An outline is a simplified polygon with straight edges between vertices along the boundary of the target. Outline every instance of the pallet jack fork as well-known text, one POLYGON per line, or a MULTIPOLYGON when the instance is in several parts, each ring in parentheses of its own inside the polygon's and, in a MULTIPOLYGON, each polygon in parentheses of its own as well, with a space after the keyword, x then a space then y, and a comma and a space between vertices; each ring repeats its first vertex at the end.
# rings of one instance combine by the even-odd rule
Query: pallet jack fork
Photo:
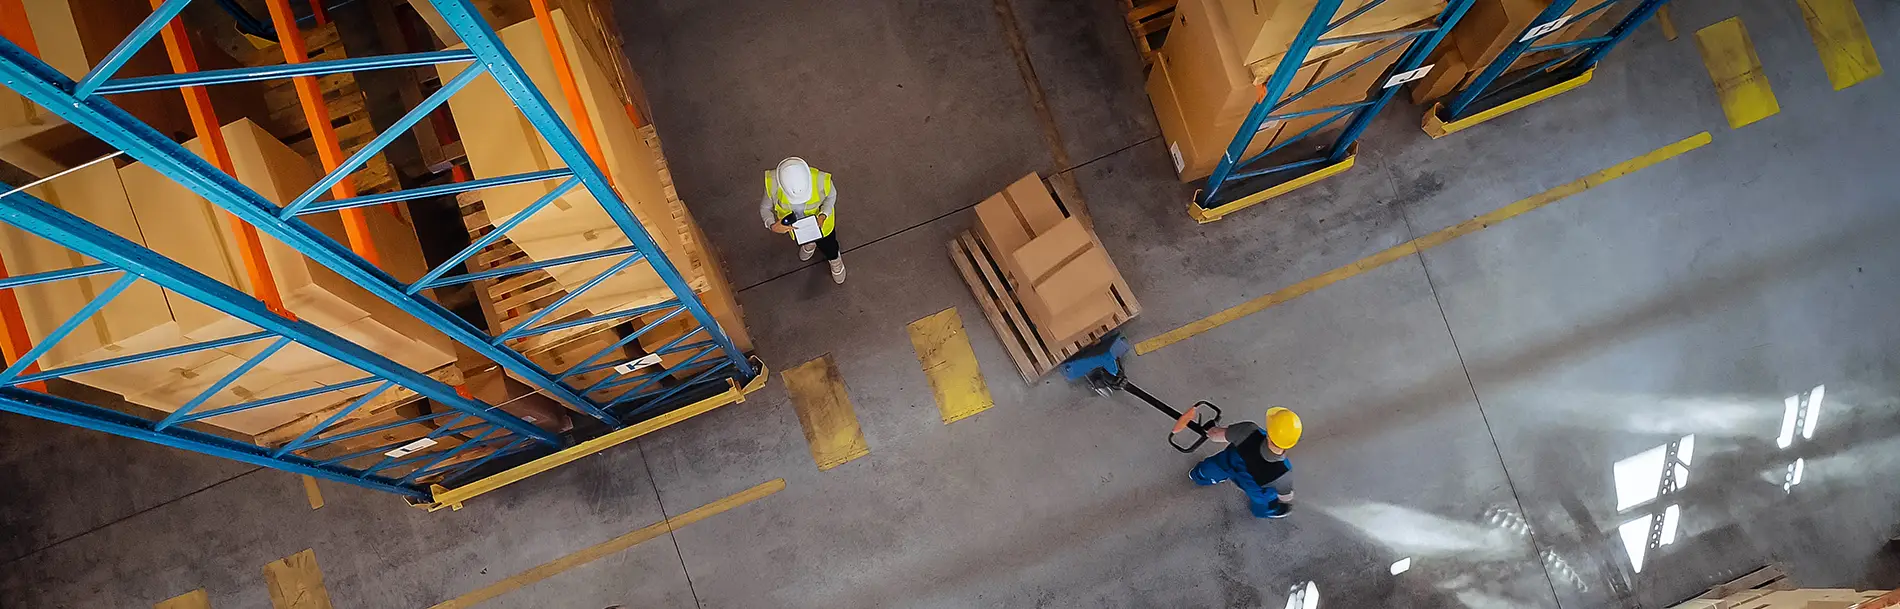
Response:
POLYGON ((1133 395, 1175 420, 1169 439, 1169 444, 1182 453, 1191 453, 1207 441, 1209 430, 1219 425, 1222 410, 1212 403, 1203 399, 1184 411, 1179 411, 1137 386, 1122 373, 1120 358, 1132 349, 1120 333, 1111 333, 1095 344, 1081 351, 1060 366, 1067 380, 1084 382, 1099 394, 1106 396, 1117 390, 1133 395), (1192 443, 1183 445, 1185 438, 1193 438, 1192 443))

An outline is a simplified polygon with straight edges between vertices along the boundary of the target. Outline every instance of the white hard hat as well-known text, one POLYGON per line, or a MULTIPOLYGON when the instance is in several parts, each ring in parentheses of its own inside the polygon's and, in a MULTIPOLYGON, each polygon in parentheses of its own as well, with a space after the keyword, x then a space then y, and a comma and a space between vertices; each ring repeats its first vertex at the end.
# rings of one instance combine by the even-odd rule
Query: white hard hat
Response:
POLYGON ((788 157, 778 164, 776 177, 779 189, 792 201, 804 201, 810 198, 812 187, 809 165, 800 157, 788 157))

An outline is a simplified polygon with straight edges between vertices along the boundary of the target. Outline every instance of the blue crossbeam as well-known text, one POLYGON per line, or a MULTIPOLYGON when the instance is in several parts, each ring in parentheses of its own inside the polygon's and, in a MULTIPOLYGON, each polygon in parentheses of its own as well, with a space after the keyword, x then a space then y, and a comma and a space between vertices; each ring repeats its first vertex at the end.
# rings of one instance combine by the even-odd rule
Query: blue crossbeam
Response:
POLYGON ((281 210, 277 217, 288 219, 309 206, 377 154, 381 152, 399 137, 406 134, 417 124, 482 73, 480 66, 470 66, 462 71, 381 133, 356 151, 281 210))
POLYGON ((484 189, 569 177, 573 174, 567 168, 554 169, 428 186, 359 196, 346 199, 317 202, 302 210, 299 215, 329 212, 351 208, 372 206, 440 196, 452 195, 484 189))
POLYGON ((111 80, 97 87, 96 93, 103 95, 163 90, 194 86, 207 86, 384 69, 415 67, 439 64, 473 61, 473 54, 465 50, 451 50, 340 59, 292 64, 281 64, 136 77, 111 80))
POLYGON ((109 265, 96 264, 73 268, 0 278, 0 289, 8 289, 69 279, 101 275, 119 270, 109 265))

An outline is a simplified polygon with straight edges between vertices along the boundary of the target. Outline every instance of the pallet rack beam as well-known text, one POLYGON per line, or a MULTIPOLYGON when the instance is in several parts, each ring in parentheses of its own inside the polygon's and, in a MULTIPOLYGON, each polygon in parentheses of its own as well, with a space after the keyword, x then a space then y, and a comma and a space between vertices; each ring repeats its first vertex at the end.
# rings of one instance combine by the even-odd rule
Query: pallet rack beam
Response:
POLYGON ((1475 0, 1452 0, 1430 25, 1363 34, 1326 38, 1327 34, 1387 1, 1375 0, 1335 19, 1343 0, 1319 0, 1274 71, 1261 88, 1260 96, 1207 180, 1188 207, 1191 217, 1206 223, 1286 191, 1281 186, 1306 183, 1348 168, 1358 138, 1404 83, 1424 75, 1420 66, 1475 0), (1320 109, 1276 114, 1283 107, 1402 47, 1404 53, 1382 74, 1365 100, 1320 109), (1313 48, 1378 41, 1393 40, 1375 53, 1322 80, 1288 96, 1290 86, 1313 48), (1343 120, 1347 122, 1336 139, 1318 156, 1257 169, 1248 169, 1266 158, 1343 120), (1271 121, 1329 114, 1327 119, 1250 157, 1245 154, 1259 131, 1271 121), (1279 184, 1232 197, 1228 189, 1237 183, 1276 174, 1287 177, 1279 184))
POLYGON ((1427 113, 1426 131, 1434 137, 1439 137, 1587 83, 1594 68, 1606 55, 1667 4, 1668 0, 1603 0, 1576 14, 1567 14, 1579 0, 1553 0, 1513 41, 1462 90, 1450 99, 1433 106, 1427 113), (1633 7, 1603 35, 1539 45, 1537 41, 1589 16, 1606 11, 1618 3, 1633 7), (1557 56, 1528 67, 1513 69, 1526 56, 1544 52, 1558 52, 1557 56))

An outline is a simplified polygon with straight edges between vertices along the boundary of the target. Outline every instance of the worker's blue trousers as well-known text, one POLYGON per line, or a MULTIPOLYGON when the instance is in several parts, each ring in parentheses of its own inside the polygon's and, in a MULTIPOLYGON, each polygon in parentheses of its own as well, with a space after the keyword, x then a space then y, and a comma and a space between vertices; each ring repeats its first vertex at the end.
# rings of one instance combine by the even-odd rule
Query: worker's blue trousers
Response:
POLYGON ((1238 451, 1231 447, 1203 460, 1190 471, 1190 477, 1197 485, 1208 486, 1231 480, 1248 496, 1251 514, 1260 518, 1268 518, 1280 513, 1283 508, 1273 507, 1280 495, 1275 489, 1257 483, 1251 475, 1238 451))

